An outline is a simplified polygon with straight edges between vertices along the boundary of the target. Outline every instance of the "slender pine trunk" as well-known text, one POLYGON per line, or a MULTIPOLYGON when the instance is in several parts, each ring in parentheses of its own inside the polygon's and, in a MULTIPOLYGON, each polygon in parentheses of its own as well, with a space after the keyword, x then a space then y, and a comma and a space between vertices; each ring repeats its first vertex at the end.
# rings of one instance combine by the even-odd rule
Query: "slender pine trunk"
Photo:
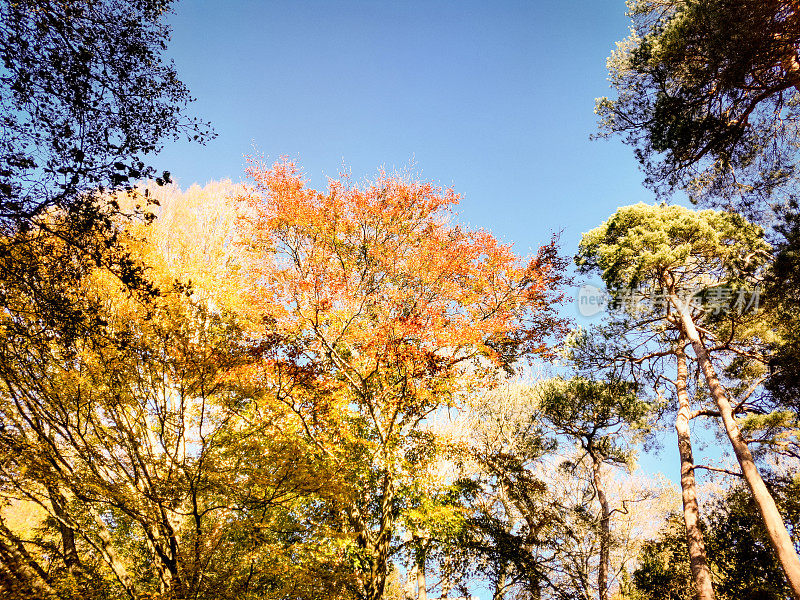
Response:
POLYGON ((681 464, 681 484, 686 538, 691 570, 697 594, 697 600, 714 600, 714 593, 708 566, 703 536, 699 526, 699 516, 689 422, 691 409, 687 388, 688 370, 684 346, 687 341, 681 336, 675 351, 678 365, 676 383, 679 408, 675 425, 681 464))
POLYGON ((608 577, 610 562, 610 509, 600 475, 600 471, 602 464, 602 459, 592 452, 592 465, 594 485, 601 508, 600 531, 600 539, 598 577, 597 581, 599 593, 599 600, 608 600, 608 577))
POLYGON ((679 300, 674 293, 669 296, 671 302, 680 315, 683 332, 691 343, 712 396, 718 408, 726 431, 740 466, 742 473, 762 516, 770 542, 785 574, 795 600, 800 600, 800 561, 781 515, 754 462, 753 457, 736 423, 731 405, 726 393, 720 382, 706 349, 695 326, 687 305, 679 300))

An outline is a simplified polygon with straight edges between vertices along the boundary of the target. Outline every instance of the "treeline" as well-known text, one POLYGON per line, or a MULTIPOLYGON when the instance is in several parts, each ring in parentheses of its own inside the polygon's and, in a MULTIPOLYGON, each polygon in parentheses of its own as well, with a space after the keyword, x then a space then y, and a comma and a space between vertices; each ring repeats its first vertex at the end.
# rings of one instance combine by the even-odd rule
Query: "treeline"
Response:
POLYGON ((797 119, 799 20, 794 3, 739 0, 635 0, 629 6, 635 29, 608 61, 616 97, 598 100, 602 132, 626 137, 658 194, 681 193, 715 208, 691 209, 666 203, 624 206, 583 237, 575 261, 580 276, 602 278, 604 318, 590 329, 574 329, 566 318, 571 269, 554 238, 525 259, 487 232, 458 225, 454 210, 459 195, 405 175, 381 173, 359 186, 344 176, 315 191, 294 163, 249 161, 247 184, 218 183, 181 192, 160 176, 144 161, 166 137, 185 135, 201 141, 210 134, 205 124, 182 117, 189 95, 162 54, 170 32, 164 23, 170 1, 30 2, 3 3, 0 18, 4 119, 0 163, 0 588, 8 599, 140 599, 353 598, 369 600, 492 595, 493 599, 800 598, 798 440, 797 119), (635 470, 636 455, 665 429, 674 429, 680 463, 680 490, 635 470), (691 430, 730 453, 731 464, 695 465, 691 430))

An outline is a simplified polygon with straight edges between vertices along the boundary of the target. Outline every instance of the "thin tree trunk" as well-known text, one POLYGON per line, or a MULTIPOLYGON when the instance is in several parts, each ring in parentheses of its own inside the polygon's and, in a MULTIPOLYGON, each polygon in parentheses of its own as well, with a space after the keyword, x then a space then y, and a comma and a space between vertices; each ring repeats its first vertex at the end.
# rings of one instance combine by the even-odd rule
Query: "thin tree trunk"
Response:
POLYGON ((502 570, 495 585, 495 589, 493 593, 492 600, 504 600, 505 596, 506 578, 506 565, 503 565, 502 570))
POLYGON ((75 542, 75 532, 73 528, 67 525, 67 515, 66 511, 67 501, 63 494, 57 489, 52 487, 48 487, 49 496, 53 512, 58 518, 58 525, 63 547, 64 563, 68 570, 73 576, 78 577, 82 575, 81 565, 75 542))
POLYGON ((608 578, 610 558, 610 509, 600 475, 600 469, 602 465, 602 460, 592 452, 592 460, 594 485, 601 508, 600 533, 600 557, 598 571, 598 580, 599 600, 608 600, 608 578))
POLYGON ((89 511, 95 523, 98 527, 98 536, 100 540, 99 548, 106 563, 111 569, 117 579, 122 585, 130 597, 134 599, 139 596, 138 592, 124 564, 116 552, 111 535, 101 517, 94 509, 90 508, 89 511))
POLYGON ((691 409, 687 388, 688 370, 684 346, 686 341, 682 335, 675 352, 678 364, 676 384, 679 407, 675 425, 681 464, 681 484, 686 537, 691 570, 697 593, 697 600, 714 600, 714 594, 706 554, 702 532, 699 526, 699 513, 694 472, 694 467, 689 424, 691 409))
POLYGON ((800 562, 782 517, 754 462, 753 457, 736 423, 731 405, 726 393, 718 378, 715 370, 686 305, 671 293, 670 300, 680 314, 683 332, 691 343, 712 396, 716 403, 726 431, 740 466, 742 473, 762 516, 770 542, 785 574, 795 600, 800 600, 800 562))
POLYGON ((530 600, 541 600, 541 585, 538 581, 529 592, 530 594, 530 600))
MULTIPOLYGON (((501 479, 500 486, 500 493, 498 497, 502 505, 509 524, 506 533, 511 534, 517 524, 517 518, 513 511, 512 505, 509 501, 509 492, 507 482, 501 479)), ((509 571, 509 566, 507 562, 503 562, 502 569, 498 577, 493 595, 491 600, 505 600, 506 584, 507 575, 509 571)))

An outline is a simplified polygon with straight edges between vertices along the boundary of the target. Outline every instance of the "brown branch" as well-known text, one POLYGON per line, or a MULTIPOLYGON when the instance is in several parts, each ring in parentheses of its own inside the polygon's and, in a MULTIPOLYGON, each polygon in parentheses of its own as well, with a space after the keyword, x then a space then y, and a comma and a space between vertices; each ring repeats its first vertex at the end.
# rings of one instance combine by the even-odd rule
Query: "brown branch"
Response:
POLYGON ((741 472, 731 471, 726 469, 715 467, 708 466, 704 465, 694 465, 693 469, 704 469, 709 471, 718 472, 738 477, 742 477, 743 476, 741 472))

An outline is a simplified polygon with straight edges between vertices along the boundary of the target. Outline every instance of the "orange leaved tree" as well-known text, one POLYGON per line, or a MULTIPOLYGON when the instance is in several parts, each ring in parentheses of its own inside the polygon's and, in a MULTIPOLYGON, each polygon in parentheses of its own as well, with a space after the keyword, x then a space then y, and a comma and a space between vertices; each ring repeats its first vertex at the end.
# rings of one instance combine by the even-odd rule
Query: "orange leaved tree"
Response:
POLYGON ((518 362, 547 352, 547 343, 562 334, 563 324, 554 313, 564 266, 553 240, 525 261, 485 230, 466 230, 452 223, 457 194, 404 176, 382 174, 359 188, 346 178, 329 181, 326 191, 310 189, 296 165, 284 159, 270 166, 251 159, 248 173, 255 184, 238 196, 242 211, 238 229, 245 257, 241 273, 249 309, 266 340, 282 339, 291 350, 271 354, 271 375, 305 372, 302 386, 296 376, 284 379, 293 383, 270 388, 307 423, 306 433, 321 451, 338 462, 345 492, 329 501, 328 513, 351 541, 346 551, 355 571, 355 595, 370 600, 381 599, 406 508, 413 502, 414 481, 423 476, 434 448, 424 420, 435 411, 452 406, 473 389, 494 385, 502 373, 518 362), (332 422, 331 413, 340 415, 335 433, 319 425, 332 422))

